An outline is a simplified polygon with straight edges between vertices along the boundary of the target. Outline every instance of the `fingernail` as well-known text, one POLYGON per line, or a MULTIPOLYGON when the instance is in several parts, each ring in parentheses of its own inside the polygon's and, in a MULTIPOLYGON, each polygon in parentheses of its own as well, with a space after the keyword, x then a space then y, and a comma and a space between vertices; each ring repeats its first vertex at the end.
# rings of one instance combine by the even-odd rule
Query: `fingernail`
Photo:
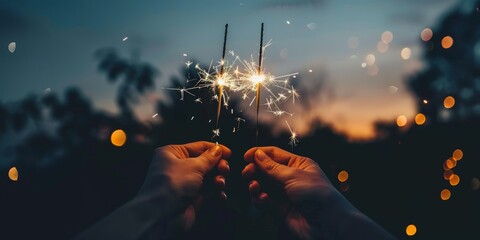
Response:
POLYGON ((226 183, 224 178, 219 178, 219 181, 221 181, 223 185, 224 187, 226 183))
POLYGON ((222 199, 225 200, 227 200, 227 196, 225 192, 221 192, 220 194, 222 199))
POLYGON ((268 157, 261 149, 258 149, 255 153, 255 158, 260 161, 262 161, 268 157))
POLYGON ((209 152, 212 156, 216 157, 218 157, 222 154, 222 150, 220 146, 216 146, 212 147, 210 150, 209 148, 209 152))

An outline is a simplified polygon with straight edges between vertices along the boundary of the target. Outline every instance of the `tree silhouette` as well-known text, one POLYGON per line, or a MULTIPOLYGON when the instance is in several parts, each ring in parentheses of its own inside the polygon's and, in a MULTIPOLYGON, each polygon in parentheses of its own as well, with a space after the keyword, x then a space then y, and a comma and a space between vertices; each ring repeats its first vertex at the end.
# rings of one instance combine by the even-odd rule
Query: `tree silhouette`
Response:
POLYGON ((98 67, 100 71, 105 72, 109 81, 113 83, 117 82, 120 79, 122 79, 117 93, 116 101, 123 115, 127 118, 132 118, 134 117, 129 104, 137 102, 137 94, 142 94, 146 91, 154 87, 154 78, 160 73, 154 67, 146 63, 139 62, 134 56, 132 59, 125 59, 120 57, 115 49, 109 48, 104 48, 97 51, 95 55, 100 60, 98 67))
POLYGON ((408 86, 418 98, 417 103, 419 111, 425 114, 431 123, 450 121, 472 121, 480 119, 480 78, 478 77, 480 72, 480 15, 478 11, 479 1, 461 1, 458 6, 446 15, 439 23, 438 27, 433 29, 433 36, 430 41, 423 42, 424 53, 423 57, 425 64, 423 70, 411 77, 408 82, 408 86), (455 107, 447 111, 443 106, 443 102, 446 96, 453 96, 455 99, 455 107), (453 46, 447 49, 442 46, 442 39, 446 36, 451 36, 454 40, 453 46), (423 102, 425 99, 428 103, 423 102))

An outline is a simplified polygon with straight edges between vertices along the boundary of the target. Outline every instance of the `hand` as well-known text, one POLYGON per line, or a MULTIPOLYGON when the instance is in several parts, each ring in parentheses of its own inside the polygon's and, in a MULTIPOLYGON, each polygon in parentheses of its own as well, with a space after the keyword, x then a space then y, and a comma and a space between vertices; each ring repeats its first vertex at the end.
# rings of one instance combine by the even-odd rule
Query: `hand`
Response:
POLYGON ((275 147, 256 147, 247 151, 243 157, 248 163, 241 174, 250 181, 249 189, 253 202, 261 206, 268 207, 271 211, 285 219, 285 223, 294 235, 302 239, 364 239, 391 239, 391 236, 360 212, 340 193, 335 189, 317 163, 309 158, 296 155, 275 147), (276 187, 282 194, 274 196, 268 192, 274 192, 276 187), (265 182, 258 180, 261 176, 265 176, 265 182), (273 183, 273 187, 267 189, 268 183, 273 183))
POLYGON ((176 203, 181 216, 175 216, 181 231, 188 231, 194 223, 196 215, 202 201, 206 197, 202 189, 206 180, 206 176, 216 167, 216 175, 213 180, 218 189, 218 194, 221 198, 226 199, 225 190, 225 178, 229 173, 230 169, 228 163, 225 159, 230 158, 231 152, 227 147, 208 142, 195 142, 182 145, 168 145, 156 149, 144 183, 137 197, 145 197, 156 196, 168 190, 168 195, 172 198, 171 201, 176 203))

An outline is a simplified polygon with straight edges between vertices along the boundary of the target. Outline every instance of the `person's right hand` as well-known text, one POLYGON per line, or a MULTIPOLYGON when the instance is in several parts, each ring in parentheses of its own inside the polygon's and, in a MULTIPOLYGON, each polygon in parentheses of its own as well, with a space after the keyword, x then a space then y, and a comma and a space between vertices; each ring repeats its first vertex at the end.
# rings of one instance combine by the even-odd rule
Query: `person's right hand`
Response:
POLYGON ((286 224, 294 235, 302 239, 364 239, 391 239, 392 237, 367 217, 357 210, 332 184, 316 162, 309 158, 293 154, 276 147, 255 147, 247 151, 243 157, 248 163, 241 174, 250 181, 249 190, 254 203, 267 207, 286 220, 286 224), (276 197, 268 194, 275 189, 264 189, 268 184, 258 179, 263 175, 264 179, 283 193, 276 197))

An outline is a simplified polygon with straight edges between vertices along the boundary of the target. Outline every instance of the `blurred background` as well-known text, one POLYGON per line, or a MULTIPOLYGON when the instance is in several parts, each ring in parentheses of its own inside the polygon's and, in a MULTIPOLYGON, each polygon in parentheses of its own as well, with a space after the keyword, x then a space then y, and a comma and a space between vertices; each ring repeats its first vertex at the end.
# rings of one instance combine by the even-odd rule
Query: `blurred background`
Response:
POLYGON ((85 1, 28 0, 0 2, 0 211, 2 239, 69 239, 111 212, 133 197, 141 185, 155 147, 201 140, 219 142, 230 147, 234 153, 230 161, 232 173, 227 179, 228 202, 208 204, 191 236, 215 239, 275 239, 287 236, 277 221, 250 205, 247 186, 239 174, 244 167, 243 152, 256 145, 273 145, 316 160, 336 187, 358 208, 400 239, 479 239, 480 213, 480 153, 478 136, 480 132, 480 0, 411 0, 333 1, 329 0, 193 1, 85 1), (271 110, 268 98, 260 99, 259 124, 251 95, 245 100, 241 93, 229 93, 228 106, 223 107, 219 120, 220 136, 212 138, 212 132, 216 127, 217 99, 210 88, 195 89, 202 70, 213 74, 222 57, 225 24, 229 24, 226 59, 258 60, 260 24, 264 23, 264 44, 271 43, 264 50, 263 70, 277 76, 296 73, 295 77, 284 78, 292 88, 270 93, 275 97, 290 93, 286 101, 274 101, 279 107, 271 110), (291 90, 300 95, 296 99, 291 90))

